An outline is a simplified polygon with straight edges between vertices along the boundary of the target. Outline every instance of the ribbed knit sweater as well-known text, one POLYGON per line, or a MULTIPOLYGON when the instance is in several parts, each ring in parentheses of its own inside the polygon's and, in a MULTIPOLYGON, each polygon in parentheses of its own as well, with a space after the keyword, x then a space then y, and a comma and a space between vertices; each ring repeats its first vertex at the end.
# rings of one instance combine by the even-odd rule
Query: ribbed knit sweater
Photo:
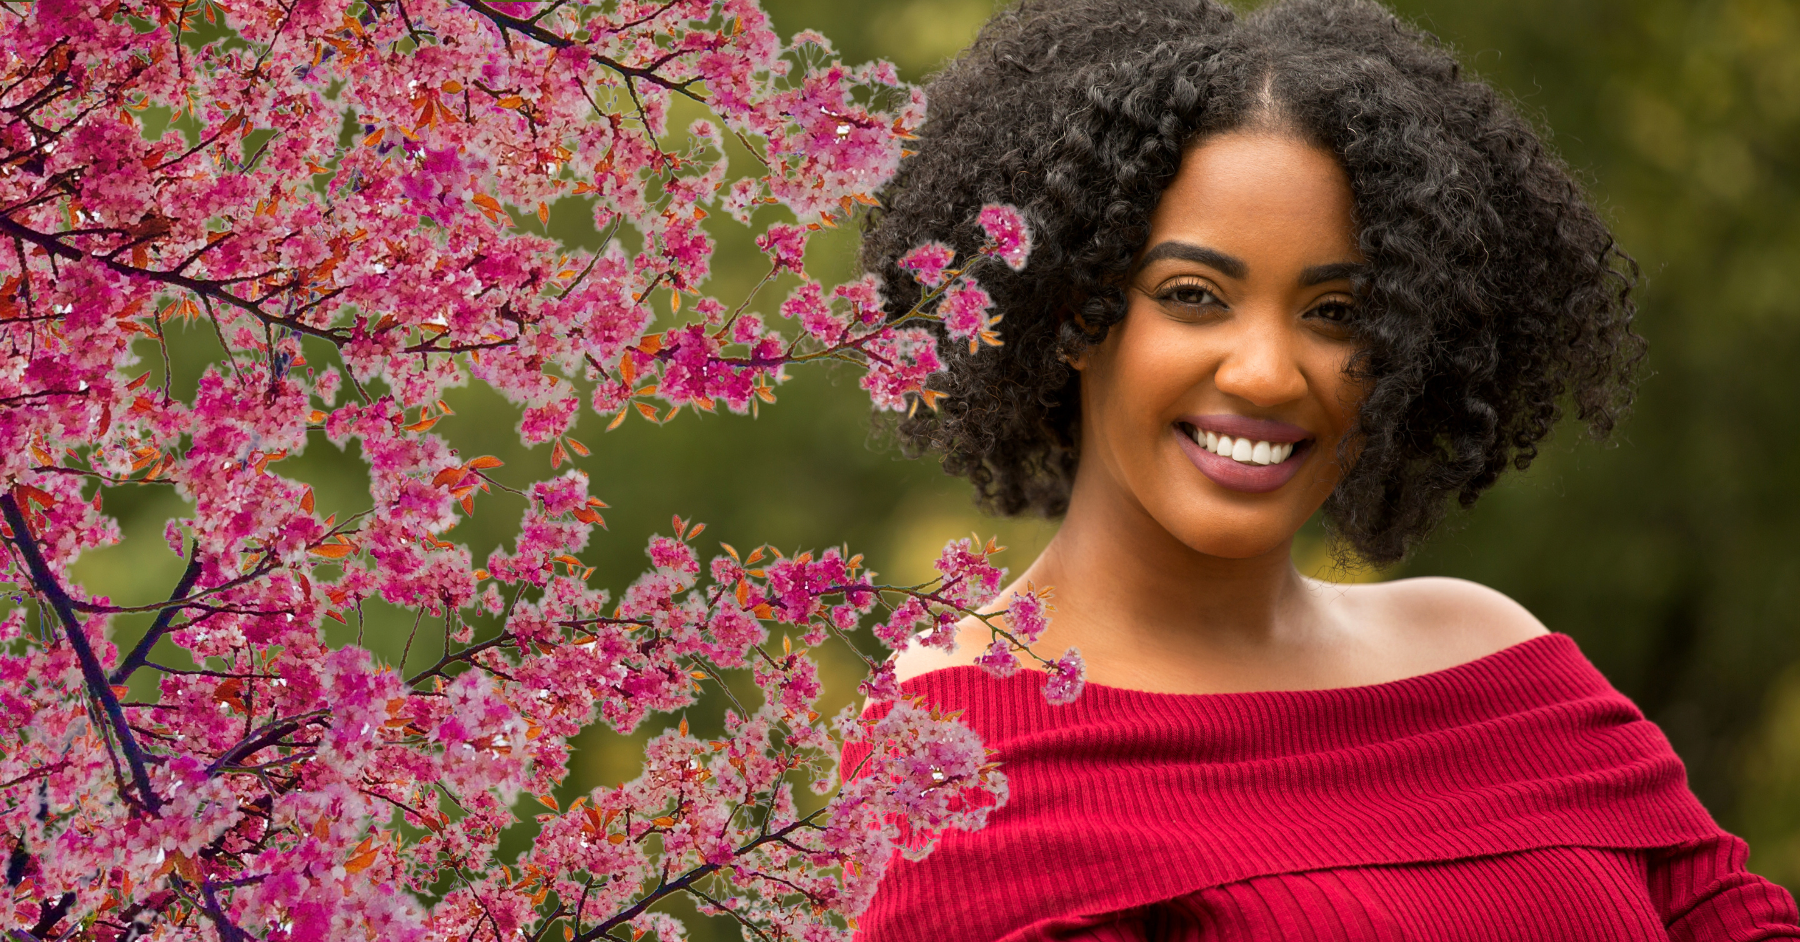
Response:
POLYGON ((942 709, 955 710, 994 748, 1010 783, 1010 798, 978 833, 951 832, 923 862, 896 861, 860 923, 860 942, 1083 940, 1482 940, 1748 940, 1800 937, 1790 893, 1746 871, 1746 844, 1719 829, 1686 786, 1685 771, 1663 734, 1601 676, 1567 635, 1549 634, 1447 670, 1373 686, 1319 690, 1216 694, 1161 694, 1090 685, 1072 706, 1046 705, 1032 671, 999 681, 972 667, 943 668, 906 681, 902 689, 942 709))

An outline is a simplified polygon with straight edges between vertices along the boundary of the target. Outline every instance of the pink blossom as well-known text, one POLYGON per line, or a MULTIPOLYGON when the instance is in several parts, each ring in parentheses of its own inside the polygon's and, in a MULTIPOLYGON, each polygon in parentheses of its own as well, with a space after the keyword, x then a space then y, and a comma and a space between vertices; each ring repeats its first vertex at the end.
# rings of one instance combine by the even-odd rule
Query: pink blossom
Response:
POLYGON ((1000 638, 995 638, 984 652, 975 660, 975 664, 991 675, 1002 679, 1012 676, 1018 669, 1019 663, 1008 642, 1000 638))
POLYGON ((1048 702, 1058 705, 1065 705, 1073 702, 1079 697, 1085 683, 1085 666, 1078 651, 1071 647, 1059 658, 1051 663, 1043 687, 1044 696, 1048 702))
POLYGON ((1023 643, 1027 645, 1034 644, 1048 625, 1050 606, 1042 594, 1030 591, 1012 595, 1005 613, 1008 630, 1023 643))
POLYGON ((1023 270, 1030 252, 1031 245, 1029 229, 1015 207, 999 204, 990 204, 983 207, 978 217, 978 221, 987 236, 988 244, 983 248, 983 252, 1000 258, 1015 271, 1023 270))
POLYGON ((962 280, 948 289, 939 303, 938 313, 950 337, 972 340, 989 325, 987 313, 992 303, 989 294, 978 286, 974 278, 970 277, 962 280))
POLYGON ((984 604, 998 593, 1005 579, 1006 570, 989 564, 989 556, 998 550, 992 542, 984 547, 967 537, 948 542, 933 567, 942 575, 944 584, 939 594, 950 601, 966 608, 976 608, 984 604))
POLYGON ((846 336, 847 326, 843 318, 833 313, 823 294, 823 289, 817 282, 807 281, 797 287, 782 304, 780 309, 783 316, 799 320, 803 328, 815 339, 828 346, 837 344, 846 336))
POLYGON ((802 227, 777 223, 769 227, 756 241, 758 248, 770 257, 776 269, 787 271, 804 276, 803 265, 808 231, 802 227))
POLYGON ((913 249, 898 261, 899 268, 908 272, 919 282, 929 288, 936 288, 944 282, 946 270, 955 259, 955 251, 946 244, 936 241, 929 241, 913 249))

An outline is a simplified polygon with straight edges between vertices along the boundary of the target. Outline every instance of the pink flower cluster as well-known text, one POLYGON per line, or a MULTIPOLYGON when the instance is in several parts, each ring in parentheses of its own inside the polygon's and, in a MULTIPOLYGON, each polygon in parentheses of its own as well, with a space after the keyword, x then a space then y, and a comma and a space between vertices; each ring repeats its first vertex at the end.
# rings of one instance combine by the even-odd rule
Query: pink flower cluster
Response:
MULTIPOLYGON (((928 293, 912 310, 889 310, 872 276, 834 287, 804 277, 806 239, 870 204, 923 118, 924 100, 885 64, 844 67, 815 33, 783 42, 753 0, 633 0, 611 5, 492 2, 39 0, 0 18, 0 201, 9 250, 0 253, 0 576, 13 600, 0 615, 0 856, 8 861, 0 934, 10 939, 460 939, 680 937, 660 902, 675 893, 776 938, 843 939, 897 848, 917 855, 946 829, 979 827, 1007 791, 975 735, 953 720, 901 704, 881 722, 821 717, 815 648, 871 625, 892 648, 929 626, 931 643, 951 644, 962 618, 989 620, 1010 659, 1036 639, 1048 609, 1040 593, 1015 597, 1006 613, 977 612, 1001 587, 990 547, 953 543, 933 585, 881 586, 853 554, 725 550, 702 565, 695 524, 649 540, 649 569, 614 597, 579 559, 606 507, 571 463, 589 449, 572 435, 587 405, 615 426, 634 414, 662 423, 684 408, 754 413, 797 362, 853 361, 878 408, 932 406, 939 339, 999 344, 979 265, 1024 265, 1030 233, 1010 208, 983 208, 984 247, 964 258, 935 244, 907 258, 928 293), (166 598, 115 600, 76 583, 70 567, 85 552, 123 539, 104 502, 112 488, 163 489, 175 510, 160 532, 187 567, 166 598), (559 803, 573 737, 597 721, 621 733, 697 704, 707 685, 733 699, 753 684, 761 702, 728 710, 718 739, 693 736, 685 721, 649 740, 639 778, 559 803), (772 271, 805 278, 772 319, 706 294, 714 242, 703 221, 719 209, 757 228, 772 271), (444 391, 482 382, 517 408, 520 440, 547 446, 547 472, 458 454, 434 426, 455 421, 444 391), (367 469, 368 504, 328 508, 282 463, 307 449, 354 444, 367 469), (397 666, 325 635, 376 599, 434 626, 397 666), (480 563, 451 533, 501 488, 526 501, 515 537, 480 563), (574 251, 538 233, 554 214, 589 213, 603 244, 574 251), (544 805, 527 850, 501 855, 523 795, 544 805), (846 742, 866 750, 868 773, 839 788, 836 758, 846 742), (724 153, 728 132, 757 156, 734 175, 724 153), (169 339, 189 327, 217 340, 215 356, 169 339), (677 98, 711 114, 671 132, 677 98), (834 797, 804 813, 794 783, 834 797), (677 322, 648 332, 664 299, 677 322)), ((1047 666, 1051 700, 1072 699, 1082 675, 1074 653, 1047 666)), ((871 697, 897 695, 891 664, 869 660, 871 697)))

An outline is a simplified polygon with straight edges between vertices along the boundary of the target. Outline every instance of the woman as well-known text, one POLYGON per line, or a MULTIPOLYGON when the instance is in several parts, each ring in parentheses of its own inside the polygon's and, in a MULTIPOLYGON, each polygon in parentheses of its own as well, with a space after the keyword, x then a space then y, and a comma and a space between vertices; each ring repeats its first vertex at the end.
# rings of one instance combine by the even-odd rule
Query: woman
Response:
POLYGON ((1642 343, 1630 328, 1633 267, 1559 162, 1491 88, 1463 77, 1448 52, 1372 3, 1344 0, 1278 1, 1242 19, 1210 0, 1029 0, 997 17, 929 89, 931 116, 866 236, 864 259, 900 311, 919 294, 895 260, 926 238, 973 250, 975 209, 991 201, 1018 205, 1035 228, 1029 267, 980 275, 1005 318, 1005 347, 948 363, 945 405, 902 424, 902 441, 970 479, 990 510, 1063 516, 1057 536, 994 607, 1029 584, 1054 586, 1056 615, 1037 652, 1083 651, 1090 684, 1074 705, 1047 706, 1029 672, 999 680, 971 665, 990 641, 985 625, 966 621, 955 652, 915 645, 896 662, 905 692, 963 716, 999 754, 1012 796, 982 832, 951 835, 922 863, 897 862, 860 925, 866 939, 1800 939, 1792 896, 1744 870, 1748 850, 1701 809, 1664 737, 1561 636, 1497 591, 1446 578, 1343 587, 1303 578, 1289 560, 1294 532, 1321 507, 1339 546, 1375 564, 1398 560, 1437 523, 1451 494, 1467 507, 1509 465, 1525 468, 1567 404, 1602 438, 1623 410, 1642 343))

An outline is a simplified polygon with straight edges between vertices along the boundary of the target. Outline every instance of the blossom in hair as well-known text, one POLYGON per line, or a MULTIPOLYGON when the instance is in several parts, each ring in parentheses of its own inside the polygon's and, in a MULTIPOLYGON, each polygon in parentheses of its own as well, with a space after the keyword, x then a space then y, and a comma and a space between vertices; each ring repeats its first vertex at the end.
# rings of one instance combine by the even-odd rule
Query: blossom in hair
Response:
POLYGON ((943 284, 946 277, 945 273, 955 259, 956 252, 947 245, 936 241, 928 241, 916 247, 901 258, 898 263, 900 268, 908 272, 920 283, 929 288, 935 288, 943 284))
POLYGON ((979 213, 978 220, 987 237, 987 244, 983 247, 982 252, 999 258, 1015 271, 1023 270, 1031 249, 1029 229, 1015 207, 1001 204, 987 204, 979 213))

